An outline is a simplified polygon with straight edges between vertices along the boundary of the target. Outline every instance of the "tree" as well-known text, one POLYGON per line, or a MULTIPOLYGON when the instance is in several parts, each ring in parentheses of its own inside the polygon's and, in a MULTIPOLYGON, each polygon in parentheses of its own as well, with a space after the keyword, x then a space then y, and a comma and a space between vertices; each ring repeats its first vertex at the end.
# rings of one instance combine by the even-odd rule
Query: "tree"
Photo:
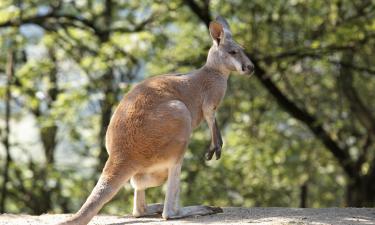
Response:
MULTIPOLYGON (((375 183, 374 107, 375 69, 372 64, 374 40, 374 3, 368 0, 302 1, 217 1, 175 0, 166 2, 100 0, 96 1, 54 1, 29 0, 13 2, 6 1, 0 2, 0 46, 7 50, 7 43, 12 42, 14 57, 14 74, 11 85, 7 85, 7 76, 0 76, 0 95, 2 137, 5 141, 7 120, 14 127, 9 136, 12 141, 9 146, 3 141, 0 154, 12 159, 0 158, 4 170, 0 182, 1 187, 6 187, 6 212, 28 212, 36 214, 47 212, 68 212, 77 209, 92 188, 107 156, 104 135, 115 106, 126 92, 137 82, 149 76, 173 72, 188 72, 203 65, 211 43, 207 29, 209 22, 219 13, 229 20, 235 40, 243 45, 256 66, 255 80, 233 75, 229 80, 228 91, 217 117, 224 135, 223 158, 219 161, 204 161, 204 155, 209 139, 205 124, 194 133, 186 155, 182 176, 182 204, 202 203, 225 206, 306 206, 310 207, 349 206, 373 206, 375 201, 373 194, 375 183), (36 134, 35 143, 31 144, 19 137, 22 132, 16 128, 18 124, 34 120, 31 134, 36 134), (11 115, 6 113, 8 87, 12 93, 11 115)), ((131 192, 127 187, 105 210, 113 214, 130 208, 131 192)), ((163 200, 160 189, 151 189, 148 193, 149 202, 159 202, 163 200)), ((5 67, 8 62, 6 51, 1 51, 0 56, 0 74, 6 75, 5 67)))
POLYGON ((7 75, 5 103, 5 132, 4 136, 3 143, 5 147, 5 161, 2 175, 3 179, 1 190, 0 213, 4 213, 6 209, 5 207, 8 190, 7 192, 7 185, 9 181, 9 170, 10 164, 12 160, 10 153, 10 131, 11 101, 11 87, 13 79, 14 73, 14 55, 13 51, 10 46, 7 56, 7 62, 6 73, 7 75))
MULTIPOLYGON (((375 161, 368 149, 373 148, 374 124, 374 116, 371 109, 366 106, 358 95, 353 83, 353 71, 374 73, 369 65, 363 67, 352 64, 354 53, 363 54, 372 43, 374 35, 366 25, 374 21, 373 5, 371 1, 352 2, 352 7, 346 9, 342 6, 349 3, 345 1, 336 1, 330 5, 335 9, 324 13, 334 21, 323 22, 319 21, 316 25, 309 20, 310 26, 315 26, 312 34, 305 35, 311 44, 310 47, 297 47, 293 50, 288 50, 272 55, 262 55, 263 49, 252 49, 259 54, 252 58, 257 69, 256 76, 269 93, 274 96, 279 105, 293 117, 304 123, 323 144, 328 151, 334 156, 347 176, 347 206, 372 206, 375 201, 374 193, 375 189, 375 161), (297 101, 302 99, 294 99, 282 91, 273 81, 268 68, 272 68, 272 64, 281 64, 284 58, 292 58, 292 65, 304 65, 304 61, 308 58, 318 61, 323 57, 328 57, 337 54, 344 54, 341 60, 335 61, 329 60, 333 67, 339 66, 338 84, 345 87, 344 94, 349 105, 349 112, 356 123, 368 132, 362 134, 357 128, 349 127, 352 137, 356 137, 357 154, 350 154, 350 146, 344 144, 348 136, 344 135, 336 139, 331 133, 339 133, 348 132, 347 128, 338 129, 334 127, 330 132, 324 127, 330 127, 324 123, 324 115, 314 114, 308 111, 309 106, 297 101), (343 40, 340 36, 336 39, 343 41, 339 45, 331 40, 325 40, 324 36, 330 36, 329 32, 341 32, 346 35, 347 26, 353 26, 364 35, 350 37, 343 40), (363 166, 370 167, 364 173, 363 166)), ((185 1, 190 8, 207 26, 211 20, 210 16, 202 16, 210 14, 208 7, 199 7, 195 1, 185 1)), ((301 10, 297 10, 301 16, 300 20, 303 25, 302 17, 306 15, 309 3, 298 3, 301 10)), ((283 4, 279 9, 271 8, 279 13, 280 21, 285 17, 287 10, 283 4)), ((254 13, 253 19, 258 13, 267 14, 264 12, 255 12, 250 5, 250 11, 254 13)), ((280 34, 282 42, 285 31, 282 26, 280 34)), ((268 18, 270 22, 272 28, 272 18, 268 18)), ((255 2, 254 7, 261 6, 255 2)), ((293 39, 292 43, 300 44, 293 39)), ((318 0, 316 6, 321 7, 318 0)), ((358 61, 361 65, 360 56, 358 61)), ((339 120, 343 118, 335 118, 339 120)))

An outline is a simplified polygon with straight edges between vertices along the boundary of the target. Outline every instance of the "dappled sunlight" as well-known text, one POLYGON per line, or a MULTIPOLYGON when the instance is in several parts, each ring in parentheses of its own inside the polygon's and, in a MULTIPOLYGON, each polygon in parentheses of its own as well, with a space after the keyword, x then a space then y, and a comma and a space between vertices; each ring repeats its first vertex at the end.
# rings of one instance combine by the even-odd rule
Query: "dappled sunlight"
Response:
MULTIPOLYGON (((220 53, 211 71, 228 71, 230 67, 250 68, 237 62, 238 54, 232 46, 226 48, 220 45, 228 35, 224 29, 232 31, 230 36, 245 49, 242 55, 251 59, 256 71, 251 77, 234 72, 229 75, 225 95, 220 103, 214 106, 214 117, 223 140, 221 159, 208 161, 204 157, 214 135, 205 122, 192 132, 184 159, 181 176, 181 206, 202 204, 227 207, 293 207, 289 209, 275 208, 251 208, 227 209, 226 213, 207 217, 206 223, 251 223, 270 224, 276 221, 283 224, 374 224, 374 212, 366 208, 330 208, 326 207, 375 207, 375 201, 375 37, 375 13, 373 1, 357 0, 328 1, 324 0, 263 1, 257 0, 216 1, 212 0, 131 1, 97 0, 64 1, 26 0, 20 1, 2 0, 0 7, 0 213, 7 213, 39 215, 45 213, 71 213, 78 210, 96 183, 108 157, 106 135, 108 126, 117 106, 126 94, 145 79, 165 74, 190 73, 205 65, 210 47, 218 48, 220 53), (209 32, 208 27, 218 14, 225 17, 230 25, 215 24, 218 32, 209 32), (327 209, 298 209, 297 207, 327 208, 327 209)), ((127 183, 101 212, 113 215, 125 215, 133 210, 133 190, 127 183)), ((196 93, 218 96, 202 80, 201 85, 190 86, 183 96, 190 102, 198 103, 196 114, 203 114, 203 101, 209 101, 196 93)), ((140 99, 161 98, 168 87, 149 82, 147 88, 149 92, 141 92, 136 96, 140 99)), ((149 188, 146 193, 146 202, 164 202, 166 187, 149 188)), ((137 223, 135 218, 107 218, 115 224, 137 223)), ((145 131, 155 130, 174 125, 161 122, 156 125, 145 124, 145 131)), ((0 220, 8 220, 19 224, 22 219, 14 215, 4 215, 0 220)), ((34 222, 48 220, 52 215, 24 218, 34 222)), ((178 221, 183 224, 199 223, 200 218, 189 218, 178 221)), ((160 223, 160 218, 146 218, 138 223, 160 223)), ((155 112, 150 110, 148 117, 156 117, 155 112)), ((205 78, 216 74, 205 71, 205 78)), ((147 142, 150 138, 146 136, 141 141, 147 142)))
MULTIPOLYGON (((191 217, 175 220, 170 220, 166 221, 162 219, 160 215, 150 216, 142 218, 135 218, 129 215, 121 216, 114 216, 104 215, 96 216, 90 224, 115 225, 136 224, 173 224, 177 225, 214 224, 222 225, 227 224, 252 224, 269 225, 273 224, 288 225, 296 224, 301 225, 307 224, 322 225, 339 224, 348 225, 352 224, 365 225, 371 225, 375 224, 375 215, 372 209, 365 208, 359 209, 344 209, 340 208, 318 209, 299 209, 293 208, 289 209, 281 208, 274 208, 224 208, 224 213, 206 216, 191 217)), ((17 225, 21 222, 26 222, 31 225, 48 224, 60 221, 71 215, 54 215, 46 214, 41 216, 32 216, 4 215, 0 216, 0 225, 2 220, 7 221, 7 225, 17 225)))

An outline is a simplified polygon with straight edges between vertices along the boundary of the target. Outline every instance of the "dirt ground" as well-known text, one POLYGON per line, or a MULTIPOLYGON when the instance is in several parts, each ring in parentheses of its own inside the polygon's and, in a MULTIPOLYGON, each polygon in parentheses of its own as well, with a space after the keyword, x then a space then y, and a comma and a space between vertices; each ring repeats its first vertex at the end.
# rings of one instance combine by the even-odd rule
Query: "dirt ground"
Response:
MULTIPOLYGON (((159 224, 191 225, 204 224, 217 224, 221 225, 236 224, 284 224, 292 225, 315 224, 357 224, 364 225, 375 224, 375 208, 335 208, 313 209, 287 208, 223 208, 224 212, 219 214, 207 216, 193 217, 182 219, 165 221, 158 216, 143 218, 134 218, 131 216, 117 216, 101 215, 97 216, 91 221, 89 225, 123 225, 134 224, 141 225, 150 224, 154 225, 159 224)), ((39 216, 4 214, 0 216, 0 225, 34 225, 55 224, 70 215, 64 214, 46 214, 39 216)))

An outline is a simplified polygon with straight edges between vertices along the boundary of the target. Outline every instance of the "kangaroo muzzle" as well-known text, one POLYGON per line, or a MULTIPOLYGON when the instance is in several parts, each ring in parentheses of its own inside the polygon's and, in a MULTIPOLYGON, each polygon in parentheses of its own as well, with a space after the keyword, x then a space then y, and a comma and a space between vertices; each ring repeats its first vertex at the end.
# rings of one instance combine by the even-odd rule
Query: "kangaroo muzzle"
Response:
POLYGON ((251 62, 250 64, 243 64, 242 67, 242 72, 246 74, 251 75, 253 74, 255 69, 254 70, 254 66, 251 62))

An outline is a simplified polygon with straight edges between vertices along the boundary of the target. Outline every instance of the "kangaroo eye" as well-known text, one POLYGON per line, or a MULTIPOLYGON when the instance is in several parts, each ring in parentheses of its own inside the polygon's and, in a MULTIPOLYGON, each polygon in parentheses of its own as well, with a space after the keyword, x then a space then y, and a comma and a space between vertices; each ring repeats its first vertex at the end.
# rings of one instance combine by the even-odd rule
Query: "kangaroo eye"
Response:
POLYGON ((233 50, 232 50, 228 52, 229 54, 233 55, 237 54, 237 51, 233 50))

